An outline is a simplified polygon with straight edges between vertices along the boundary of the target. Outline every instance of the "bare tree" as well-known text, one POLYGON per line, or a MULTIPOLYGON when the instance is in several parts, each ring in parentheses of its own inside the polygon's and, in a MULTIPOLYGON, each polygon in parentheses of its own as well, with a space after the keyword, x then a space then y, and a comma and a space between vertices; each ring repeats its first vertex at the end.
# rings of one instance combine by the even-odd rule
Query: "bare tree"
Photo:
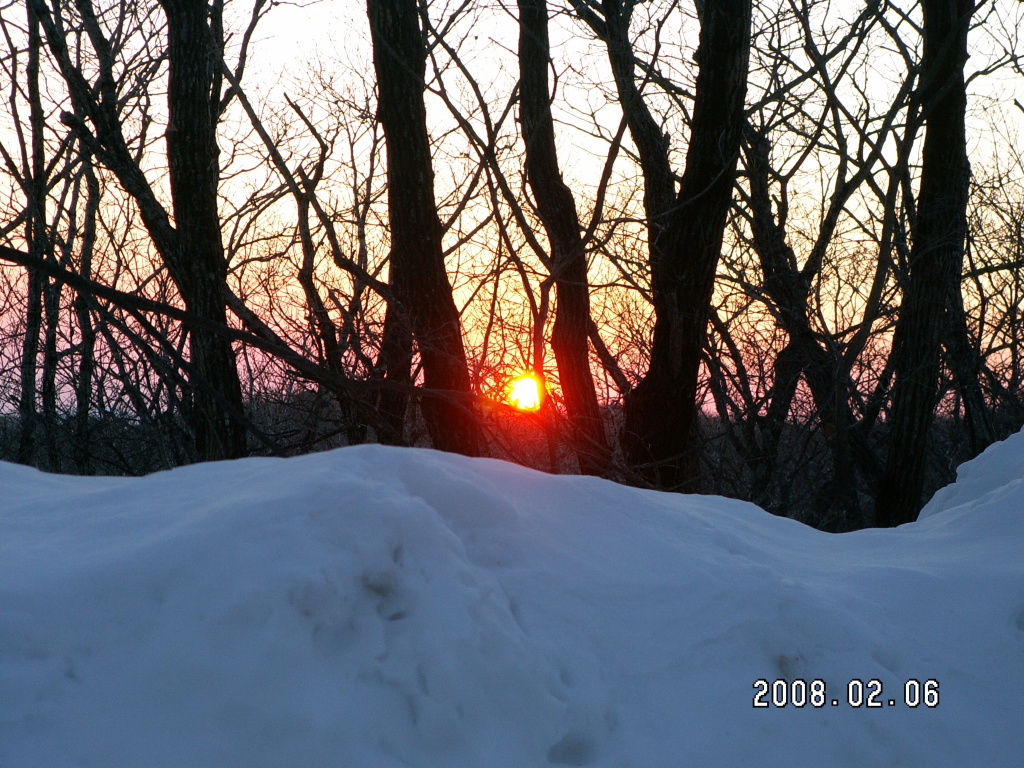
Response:
POLYGON ((384 130, 387 150, 389 219, 391 235, 390 284, 400 305, 388 319, 400 328, 391 332, 387 346, 390 365, 404 365, 408 359, 402 348, 410 337, 401 327, 406 322, 417 343, 426 387, 439 393, 423 400, 421 407, 436 448, 474 455, 480 450, 481 435, 472 408, 470 382, 459 318, 445 266, 441 240, 441 228, 434 197, 433 174, 423 95, 426 57, 416 0, 367 0, 378 85, 378 114, 384 130))
POLYGON ((751 4, 749 0, 721 0, 702 4, 700 43, 695 56, 699 65, 686 165, 676 203, 667 222, 664 262, 651 264, 652 297, 656 315, 650 365, 642 381, 626 396, 624 446, 628 460, 635 466, 650 465, 659 488, 679 489, 696 479, 695 458, 686 451, 698 406, 696 400, 698 375, 722 241, 732 193, 741 140, 751 34, 751 4))
MULTIPOLYGON (((29 112, 28 128, 30 133, 28 141, 28 155, 19 174, 27 205, 26 240, 29 252, 40 259, 50 254, 51 250, 48 245, 46 208, 47 166, 44 138, 45 125, 40 90, 40 34, 38 18, 31 7, 27 7, 28 49, 25 75, 29 112)), ((38 270, 29 270, 24 342, 22 346, 20 414, 21 432, 17 460, 28 463, 34 460, 39 418, 37 408, 38 384, 37 380, 40 337, 43 324, 44 295, 53 291, 46 279, 38 270)), ((13 159, 8 159, 8 166, 13 165, 13 159)))
POLYGON ((964 68, 967 58, 967 35, 976 6, 973 0, 921 0, 924 13, 922 73, 918 94, 926 127, 920 184, 908 275, 903 290, 903 300, 893 342, 894 370, 889 450, 885 471, 876 492, 876 523, 882 526, 895 526, 915 519, 923 503, 925 461, 935 409, 943 335, 958 304, 967 225, 966 211, 969 194, 969 175, 965 123, 967 101, 964 68))
MULTIPOLYGON (((226 266, 221 238, 217 196, 219 180, 217 124, 226 105, 221 92, 220 62, 223 49, 222 2, 209 5, 201 0, 167 0, 161 4, 166 18, 166 56, 168 65, 166 146, 174 223, 141 168, 139 154, 131 149, 120 124, 124 99, 119 90, 130 86, 117 77, 119 47, 113 44, 90 0, 79 0, 75 5, 92 48, 95 80, 88 80, 91 70, 73 53, 63 7, 56 2, 49 8, 43 0, 28 0, 40 21, 49 47, 67 87, 74 109, 61 117, 100 162, 113 171, 126 191, 134 198, 144 224, 190 312, 216 323, 226 323, 224 297, 226 266)), ((193 381, 190 415, 198 457, 205 459, 230 458, 246 453, 245 418, 234 352, 228 340, 193 329, 190 338, 193 381)), ((153 62, 150 78, 160 62, 153 62)))
POLYGON ((558 366, 559 377, 574 437, 572 442, 582 472, 598 474, 608 471, 608 448, 589 361, 588 334, 591 323, 586 252, 574 199, 559 170, 551 108, 551 96, 547 73, 550 59, 548 32, 548 10, 546 0, 519 0, 520 119, 525 150, 526 174, 535 199, 537 210, 548 236, 557 303, 556 316, 552 333, 552 346, 558 366))

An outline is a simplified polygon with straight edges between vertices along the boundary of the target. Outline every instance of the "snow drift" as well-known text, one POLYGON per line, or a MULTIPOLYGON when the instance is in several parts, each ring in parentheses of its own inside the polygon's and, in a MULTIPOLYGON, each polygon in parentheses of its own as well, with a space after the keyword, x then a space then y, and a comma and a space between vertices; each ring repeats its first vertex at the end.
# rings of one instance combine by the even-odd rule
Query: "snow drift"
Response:
POLYGON ((570 765, 649 768, 689 766, 1020 766, 1024 747, 1024 436, 1018 434, 962 468, 958 483, 939 494, 916 525, 838 535, 823 534, 738 501, 640 491, 593 478, 549 476, 505 463, 417 450, 364 446, 288 460, 257 459, 192 466, 137 479, 62 477, 4 463, 0 468, 0 762, 4 768, 116 768, 523 767, 570 765), (801 680, 827 686, 824 705, 753 707, 757 679, 793 695, 801 680), (910 707, 905 700, 907 680, 939 682, 939 705, 910 707), (883 690, 876 709, 848 699, 874 679, 883 690))

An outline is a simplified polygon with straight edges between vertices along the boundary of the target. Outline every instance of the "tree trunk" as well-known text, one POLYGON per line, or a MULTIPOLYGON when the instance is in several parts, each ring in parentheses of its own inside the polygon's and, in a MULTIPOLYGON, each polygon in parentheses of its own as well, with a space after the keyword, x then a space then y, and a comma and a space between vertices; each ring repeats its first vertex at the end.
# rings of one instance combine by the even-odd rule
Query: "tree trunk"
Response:
MULTIPOLYGON (((822 342, 812 326, 808 301, 813 274, 805 274, 798 268, 796 256, 787 241, 785 230, 773 214, 769 188, 769 164, 770 146, 768 138, 750 127, 747 132, 746 155, 750 195, 749 202, 753 245, 761 264, 764 290, 775 306, 780 325, 791 338, 776 360, 774 370, 775 380, 769 392, 769 405, 763 442, 756 463, 763 467, 758 479, 770 481, 772 473, 768 467, 775 459, 782 431, 800 376, 804 376, 813 396, 821 424, 832 455, 832 480, 819 496, 817 525, 835 531, 861 527, 864 523, 860 506, 854 458, 871 452, 866 445, 856 452, 852 444, 857 441, 848 383, 837 346, 827 338, 822 342)), ((831 228, 823 228, 822 236, 830 237, 831 228)))
POLYGON ((384 130, 387 154, 389 220, 391 232, 390 280, 396 297, 408 315, 422 362, 425 387, 441 394, 424 397, 421 408, 435 448, 473 455, 479 452, 481 441, 480 429, 472 408, 471 388, 459 317, 444 264, 441 227, 434 198, 433 175, 423 96, 426 52, 419 24, 416 0, 368 0, 368 12, 378 86, 378 115, 384 130))
POLYGON ((919 95, 926 124, 920 188, 909 269, 893 343, 894 373, 888 456, 885 471, 877 489, 876 523, 881 526, 894 526, 915 520, 921 507, 930 432, 936 404, 943 333, 957 302, 967 226, 966 211, 970 186, 965 127, 966 95, 964 68, 967 58, 967 34, 975 7, 972 0, 923 0, 924 22, 924 44, 919 95))
MULTIPOLYGON (((403 308, 391 303, 386 311, 378 363, 383 368, 384 380, 389 383, 411 384, 412 340, 408 319, 403 308)), ((377 395, 377 408, 379 413, 378 438, 381 443, 392 445, 405 445, 405 423, 409 396, 404 392, 393 389, 384 388, 377 395)))
POLYGON ((43 305, 43 318, 45 323, 42 348, 42 369, 40 373, 43 435, 46 459, 43 465, 49 472, 60 472, 62 463, 57 441, 58 414, 57 399, 58 335, 59 327, 59 305, 61 294, 61 286, 48 279, 44 282, 43 305))
POLYGON ((660 487, 668 489, 693 489, 697 476, 697 463, 686 451, 697 412, 696 394, 700 360, 741 141, 750 45, 751 0, 708 0, 703 6, 700 41, 696 56, 699 68, 686 166, 679 194, 667 224, 664 264, 652 264, 652 288, 656 316, 649 372, 626 398, 624 446, 628 462, 642 469, 660 487))
POLYGON ((995 439, 995 431, 989 408, 986 403, 980 380, 983 364, 980 353, 971 338, 964 306, 961 286, 958 281, 952 304, 947 310, 947 319, 943 344, 947 363, 953 375, 954 382, 962 398, 964 407, 964 419, 967 428, 971 456, 977 455, 995 439))
MULTIPOLYGON (((29 167, 24 168, 26 205, 27 209, 26 238, 29 254, 36 258, 46 258, 48 254, 46 216, 46 185, 44 134, 45 129, 40 90, 40 38, 39 21, 34 9, 29 5, 26 9, 29 41, 26 75, 29 104, 29 167)), ((49 286, 47 278, 40 271, 29 269, 25 329, 22 346, 19 408, 20 432, 17 457, 19 462, 29 464, 34 462, 40 422, 37 406, 38 384, 37 379, 40 340, 43 316, 43 298, 49 286)), ((52 431, 53 425, 44 425, 44 429, 52 431)))
POLYGON ((582 473, 601 474, 606 471, 610 457, 589 361, 588 328, 591 321, 586 256, 577 212, 572 193, 561 177, 557 157, 547 72, 550 60, 548 33, 548 12, 546 0, 519 0, 520 121, 526 154, 526 172, 538 212, 548 236, 557 304, 551 340, 572 432, 572 443, 582 473))
MULTIPOLYGON (((73 303, 81 337, 81 347, 77 381, 75 386, 76 398, 74 456, 75 466, 80 474, 89 474, 92 468, 90 444, 90 412, 95 366, 95 351, 97 336, 90 312, 90 297, 79 291, 73 303)), ((87 193, 81 242, 79 272, 85 279, 92 279, 92 260, 96 237, 96 222, 98 213, 100 193, 99 183, 88 150, 82 147, 82 156, 87 193)))
MULTIPOLYGON (((168 125, 166 140, 170 182, 175 223, 177 265, 170 266, 188 310, 217 323, 227 324, 224 291, 227 275, 218 208, 219 166, 216 127, 218 107, 219 53, 205 0, 161 0, 168 22, 168 125)), ((191 419, 199 458, 209 460, 240 457, 246 453, 246 433, 243 402, 234 349, 226 337, 192 329, 190 333, 191 362, 194 370, 191 419)))

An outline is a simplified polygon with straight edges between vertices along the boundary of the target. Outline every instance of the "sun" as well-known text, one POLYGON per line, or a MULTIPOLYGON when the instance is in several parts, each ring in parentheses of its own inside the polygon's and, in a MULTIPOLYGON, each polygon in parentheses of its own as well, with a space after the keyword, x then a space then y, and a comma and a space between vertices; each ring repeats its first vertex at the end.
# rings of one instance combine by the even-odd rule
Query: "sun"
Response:
POLYGON ((536 411, 540 409, 543 399, 543 384, 539 377, 533 374, 525 374, 512 379, 508 386, 508 401, 516 408, 523 411, 536 411))

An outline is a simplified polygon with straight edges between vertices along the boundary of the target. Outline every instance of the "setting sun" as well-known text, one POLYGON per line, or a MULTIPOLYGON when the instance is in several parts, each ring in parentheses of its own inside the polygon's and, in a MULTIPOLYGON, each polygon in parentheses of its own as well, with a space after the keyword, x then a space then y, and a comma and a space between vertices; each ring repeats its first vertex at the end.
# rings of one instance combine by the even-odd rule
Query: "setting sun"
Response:
POLYGON ((525 411, 536 411, 541 407, 543 396, 543 384, 537 376, 532 374, 525 374, 514 379, 509 383, 508 400, 515 408, 525 411))

